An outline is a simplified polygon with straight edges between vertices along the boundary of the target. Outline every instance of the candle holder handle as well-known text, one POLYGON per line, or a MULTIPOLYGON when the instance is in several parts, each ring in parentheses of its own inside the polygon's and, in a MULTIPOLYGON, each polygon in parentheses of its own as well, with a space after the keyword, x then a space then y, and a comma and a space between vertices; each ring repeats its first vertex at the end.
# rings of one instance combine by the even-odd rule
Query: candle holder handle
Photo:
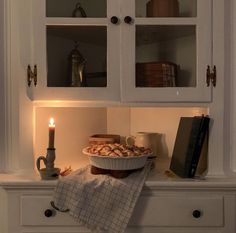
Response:
POLYGON ((55 154, 55 148, 49 148, 47 149, 47 153, 46 157, 42 156, 41 156, 37 159, 36 166, 37 164, 37 168, 40 172, 41 167, 40 169, 40 164, 41 160, 43 161, 45 166, 47 169, 51 169, 54 168, 54 162, 56 157, 55 154))
POLYGON ((44 163, 46 168, 47 166, 47 160, 44 156, 40 156, 37 160, 37 163, 36 163, 38 171, 40 171, 40 165, 41 159, 44 163))

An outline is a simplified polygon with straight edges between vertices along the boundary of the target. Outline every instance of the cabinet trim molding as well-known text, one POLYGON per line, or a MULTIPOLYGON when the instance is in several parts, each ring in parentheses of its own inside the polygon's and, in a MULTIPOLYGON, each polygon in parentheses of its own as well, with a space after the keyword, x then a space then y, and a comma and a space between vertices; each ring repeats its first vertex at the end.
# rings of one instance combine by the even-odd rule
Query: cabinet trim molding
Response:
POLYGON ((3 16, 3 22, 1 26, 3 27, 3 43, 2 41, 3 47, 3 74, 2 78, 4 91, 4 100, 2 108, 3 112, 1 112, 3 119, 4 124, 4 128, 1 132, 1 137, 4 138, 4 144, 2 150, 3 153, 0 154, 0 161, 3 165, 0 170, 4 172, 12 170, 12 166, 13 158, 14 139, 12 137, 14 128, 13 126, 13 122, 16 121, 16 116, 12 113, 15 111, 13 107, 13 98, 14 92, 12 88, 11 62, 11 42, 10 44, 11 36, 11 13, 10 9, 11 5, 11 1, 5 0, 1 2, 3 6, 1 9, 1 12, 3 16))

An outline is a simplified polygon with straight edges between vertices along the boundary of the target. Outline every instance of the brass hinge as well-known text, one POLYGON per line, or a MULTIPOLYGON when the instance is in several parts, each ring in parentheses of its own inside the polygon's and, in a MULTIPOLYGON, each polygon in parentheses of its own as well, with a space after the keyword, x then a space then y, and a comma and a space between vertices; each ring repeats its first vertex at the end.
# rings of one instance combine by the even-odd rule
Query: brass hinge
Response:
POLYGON ((34 69, 32 72, 31 67, 32 66, 28 65, 27 72, 27 79, 28 85, 30 88, 32 81, 34 82, 34 86, 38 85, 37 84, 37 67, 38 66, 34 65, 34 69))
POLYGON ((216 85, 216 66, 213 67, 212 72, 211 70, 209 64, 207 67, 206 78, 207 87, 208 86, 210 86, 210 81, 215 88, 216 85))

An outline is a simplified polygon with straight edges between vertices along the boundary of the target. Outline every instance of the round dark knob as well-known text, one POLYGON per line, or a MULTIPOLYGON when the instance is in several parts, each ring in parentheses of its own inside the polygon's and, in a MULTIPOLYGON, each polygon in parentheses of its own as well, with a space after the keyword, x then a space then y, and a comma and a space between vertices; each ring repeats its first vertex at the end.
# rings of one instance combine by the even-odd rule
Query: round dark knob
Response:
POLYGON ((132 17, 128 16, 127 15, 124 19, 124 22, 128 24, 131 24, 133 20, 132 21, 132 17))
POLYGON ((51 217, 53 215, 53 211, 50 209, 46 209, 44 213, 45 216, 47 217, 51 217))
POLYGON ((199 210, 194 210, 192 213, 193 217, 196 218, 200 218, 201 216, 201 211, 199 210))
POLYGON ((112 16, 110 20, 112 24, 117 24, 119 21, 118 17, 114 16, 112 16))

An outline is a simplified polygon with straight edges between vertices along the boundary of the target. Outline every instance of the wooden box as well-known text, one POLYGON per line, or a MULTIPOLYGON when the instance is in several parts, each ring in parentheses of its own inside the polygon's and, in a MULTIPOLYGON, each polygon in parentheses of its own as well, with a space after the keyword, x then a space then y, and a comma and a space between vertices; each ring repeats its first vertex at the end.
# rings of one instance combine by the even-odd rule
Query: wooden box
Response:
POLYGON ((136 87, 172 87, 176 86, 177 70, 177 65, 173 63, 169 62, 152 62, 148 63, 137 63, 136 66, 136 87))
POLYGON ((147 17, 178 17, 179 15, 179 5, 178 0, 151 0, 147 3, 146 7, 147 17))

